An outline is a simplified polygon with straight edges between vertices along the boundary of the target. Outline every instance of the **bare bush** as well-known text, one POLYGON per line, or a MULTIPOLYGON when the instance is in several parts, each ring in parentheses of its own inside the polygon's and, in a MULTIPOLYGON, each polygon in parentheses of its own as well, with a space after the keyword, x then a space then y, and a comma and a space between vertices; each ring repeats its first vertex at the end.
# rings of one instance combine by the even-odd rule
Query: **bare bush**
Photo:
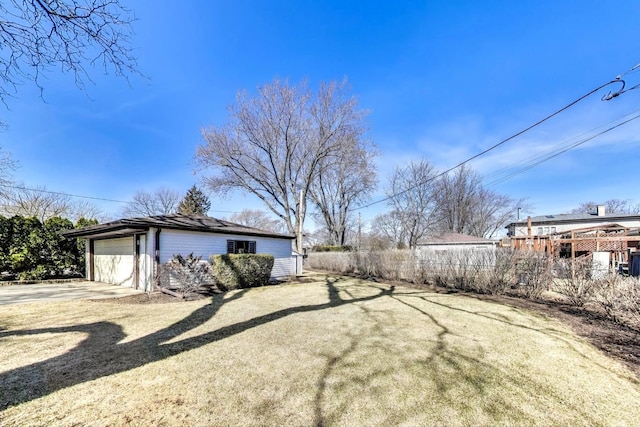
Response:
POLYGON ((347 252, 311 252, 305 262, 307 268, 342 273, 350 273, 355 271, 351 254, 347 252))
POLYGON ((481 293, 503 294, 514 285, 521 296, 532 299, 539 299, 545 290, 549 289, 555 274, 554 290, 567 297, 570 303, 579 306, 593 302, 604 311, 605 315, 617 322, 634 323, 640 322, 640 280, 632 278, 626 278, 613 273, 600 278, 592 277, 591 260, 587 258, 571 261, 554 258, 542 253, 509 249, 497 249, 493 251, 470 250, 428 251, 395 250, 379 251, 311 253, 307 260, 307 267, 343 273, 356 273, 362 276, 391 280, 402 280, 415 283, 431 283, 441 286, 481 293))
POLYGON ((345 253, 310 253, 306 265, 311 268, 347 273, 356 273, 365 277, 374 277, 390 280, 402 280, 415 283, 431 283, 442 286, 482 293, 495 294, 502 294, 516 282, 516 271, 525 297, 537 298, 548 287, 551 277, 551 261, 546 255, 529 252, 515 251, 511 249, 498 249, 494 250, 448 250, 444 251, 404 250, 368 251, 345 253))
POLYGON ((467 290, 473 290, 475 287, 475 283, 478 278, 477 274, 480 269, 480 265, 474 265, 475 260, 468 257, 467 251, 453 250, 455 251, 445 251, 438 254, 438 257, 441 282, 447 286, 451 286, 458 289, 467 290))
POLYGON ((414 252, 410 250, 389 250, 385 251, 373 251, 355 252, 353 255, 355 261, 356 271, 363 276, 370 277, 374 277, 391 280, 401 280, 409 282, 418 283, 422 283, 422 275, 418 266, 414 252))
POLYGON ((414 253, 410 250, 392 250, 390 251, 370 252, 372 258, 370 262, 373 268, 374 276, 391 280, 402 280, 412 282, 415 280, 416 263, 414 253))
POLYGON ((494 258, 492 267, 488 271, 486 283, 484 285, 484 292, 491 294, 502 294, 514 284, 516 280, 515 271, 515 261, 517 253, 514 249, 508 248, 499 248, 494 253, 494 258))
POLYGON ((519 251, 518 256, 515 262, 517 279, 523 294, 526 298, 536 299, 540 297, 542 293, 549 287, 552 279, 552 273, 553 259, 546 254, 529 251, 519 251))
POLYGON ((346 273, 355 273, 364 277, 372 277, 390 280, 403 280, 411 282, 419 282, 421 276, 412 251, 408 250, 389 250, 387 251, 370 251, 311 253, 307 259, 307 267, 311 268, 346 273))
POLYGON ((556 278, 553 282, 553 289, 559 293, 565 296, 570 303, 577 306, 582 306, 590 300, 597 285, 597 281, 593 280, 591 272, 592 266, 592 259, 589 257, 581 257, 573 260, 556 258, 554 262, 554 269, 556 278))
POLYGON ((172 259, 160 267, 158 271, 158 282, 161 287, 170 288, 178 288, 183 294, 191 294, 196 293, 206 286, 214 285, 216 281, 209 261, 202 261, 200 256, 195 257, 191 252, 186 258, 181 255, 173 255, 172 259))
POLYGON ((459 250, 437 251, 420 251, 419 256, 419 270, 424 280, 442 286, 483 293, 498 294, 503 293, 513 282, 513 250, 459 250))
POLYGON ((624 277, 615 273, 610 273, 599 280, 598 280, 593 293, 593 300, 605 313, 608 317, 617 322, 626 322, 630 320, 637 322, 640 321, 640 280, 630 277, 624 277))

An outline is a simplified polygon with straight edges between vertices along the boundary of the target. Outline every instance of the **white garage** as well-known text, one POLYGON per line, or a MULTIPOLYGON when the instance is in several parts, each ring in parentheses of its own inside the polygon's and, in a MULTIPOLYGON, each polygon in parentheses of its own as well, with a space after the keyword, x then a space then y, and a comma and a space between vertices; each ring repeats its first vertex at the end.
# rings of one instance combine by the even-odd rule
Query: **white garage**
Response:
POLYGON ((86 268, 88 280, 96 281, 150 291, 156 285, 158 268, 170 260, 175 254, 200 256, 204 260, 209 260, 212 255, 231 253, 256 253, 274 255, 274 264, 271 274, 272 278, 280 279, 300 273, 297 257, 292 255, 292 242, 294 236, 274 233, 206 216, 172 214, 140 218, 124 219, 74 230, 69 230, 62 233, 67 238, 86 238, 86 268))
POLYGON ((133 236, 120 238, 103 240, 96 240, 93 245, 93 280, 101 282, 130 287, 134 287, 135 271, 135 263, 134 240, 133 236))

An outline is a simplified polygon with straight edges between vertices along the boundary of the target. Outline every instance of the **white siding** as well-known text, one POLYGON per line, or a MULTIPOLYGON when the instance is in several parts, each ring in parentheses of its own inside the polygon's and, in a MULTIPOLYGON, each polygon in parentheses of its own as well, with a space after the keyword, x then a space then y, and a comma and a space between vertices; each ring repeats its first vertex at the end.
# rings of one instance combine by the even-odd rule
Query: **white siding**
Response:
POLYGON ((416 246, 416 249, 423 251, 452 251, 456 250, 458 251, 481 250, 495 250, 496 246, 494 243, 487 243, 465 244, 438 244, 432 245, 428 244, 421 244, 416 246))
MULTIPOLYGON (((607 219, 606 217, 600 218, 595 218, 587 222, 583 222, 567 223, 567 222, 555 224, 551 222, 538 225, 534 223, 531 228, 531 236, 546 235, 551 232, 544 233, 545 228, 555 227, 557 232, 567 232, 578 229, 601 226, 611 224, 618 224, 630 228, 635 228, 640 227, 640 221, 636 220, 617 220, 614 218, 607 219), (539 226, 543 228, 543 232, 541 235, 538 230, 539 226)), ((518 225, 512 228, 515 237, 528 235, 528 228, 526 224, 523 225, 518 225)))
MULTIPOLYGON (((152 259, 150 255, 149 235, 141 235, 140 238, 139 261, 138 270, 139 273, 138 288, 142 290, 149 291, 152 289, 153 274, 151 272, 151 263, 152 259)), ((152 234, 150 238, 153 238, 152 234)))
POLYGON ((97 240, 94 243, 94 280, 102 282, 130 287, 134 286, 134 242, 133 237, 126 237, 117 239, 97 240))
POLYGON ((256 241, 256 253, 274 255, 274 266, 271 274, 273 278, 283 278, 295 274, 292 270, 291 257, 291 240, 275 238, 251 236, 241 236, 235 235, 163 229, 160 234, 160 263, 163 264, 170 260, 175 253, 186 256, 192 253, 196 256, 201 256, 203 260, 209 260, 211 255, 220 254, 225 254, 227 249, 227 240, 247 240, 256 241))

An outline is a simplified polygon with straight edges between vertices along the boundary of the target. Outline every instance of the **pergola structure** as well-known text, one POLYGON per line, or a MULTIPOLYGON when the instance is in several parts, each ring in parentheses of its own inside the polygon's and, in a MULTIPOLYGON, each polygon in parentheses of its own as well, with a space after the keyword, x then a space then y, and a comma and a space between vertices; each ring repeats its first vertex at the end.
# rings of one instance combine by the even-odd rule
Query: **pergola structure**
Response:
POLYGON ((616 224, 603 225, 578 229, 541 236, 510 236, 511 248, 522 250, 531 250, 573 259, 579 256, 589 255, 595 252, 610 252, 610 260, 613 264, 628 263, 629 249, 634 250, 640 248, 640 236, 637 228, 632 229, 616 224))

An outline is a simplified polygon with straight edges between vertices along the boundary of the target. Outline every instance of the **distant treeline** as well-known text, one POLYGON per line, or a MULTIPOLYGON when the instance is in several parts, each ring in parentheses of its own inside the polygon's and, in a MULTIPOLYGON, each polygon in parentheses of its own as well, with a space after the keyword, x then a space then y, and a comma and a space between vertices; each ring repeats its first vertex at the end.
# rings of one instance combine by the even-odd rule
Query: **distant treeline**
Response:
POLYGON ((61 231, 84 227, 99 223, 95 220, 79 219, 75 225, 68 219, 57 217, 50 218, 43 222, 34 217, 15 216, 8 218, 0 215, 0 275, 2 280, 37 280, 50 278, 73 277, 83 277, 85 272, 85 240, 68 239, 60 235, 61 231))

